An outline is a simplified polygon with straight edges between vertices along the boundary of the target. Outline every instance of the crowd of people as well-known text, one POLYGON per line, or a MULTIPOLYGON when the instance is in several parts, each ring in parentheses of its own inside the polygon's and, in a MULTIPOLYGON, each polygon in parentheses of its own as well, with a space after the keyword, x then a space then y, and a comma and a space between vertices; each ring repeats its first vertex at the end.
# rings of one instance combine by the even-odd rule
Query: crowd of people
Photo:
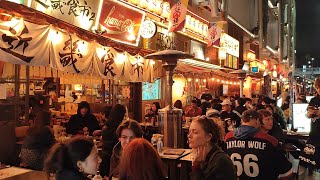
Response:
MULTIPOLYGON (((193 155, 192 166, 189 176, 191 180, 206 180, 267 179, 290 178, 292 174, 292 164, 288 160, 283 149, 285 141, 283 130, 289 122, 284 109, 277 106, 276 101, 267 97, 262 97, 255 103, 249 98, 242 98, 235 96, 209 99, 213 97, 206 95, 202 100, 194 99, 189 106, 183 108, 181 101, 174 102, 174 106, 183 110, 183 121, 187 117, 192 117, 192 121, 189 127, 189 132, 187 137, 189 146, 192 150, 193 155)), ((89 175, 94 175, 98 174, 105 178, 125 180, 162 180, 167 179, 168 175, 165 167, 157 151, 150 142, 143 138, 144 133, 139 123, 128 118, 125 106, 118 104, 112 107, 106 107, 104 114, 104 122, 101 126, 95 116, 91 114, 89 104, 85 102, 80 102, 77 113, 72 116, 66 126, 66 133, 74 135, 71 139, 64 142, 57 142, 50 126, 50 113, 42 110, 35 116, 33 124, 28 131, 21 150, 21 166, 36 170, 44 170, 50 174, 54 174, 57 180, 68 179, 87 179, 89 175), (92 136, 100 136, 102 143, 102 151, 99 153, 92 136)), ((317 95, 309 104, 308 116, 318 119, 318 115, 314 109, 320 106, 320 99, 317 95)), ((148 119, 157 117, 160 104, 155 102, 145 116, 148 119)))
MULTIPOLYGON (((109 106, 105 108, 104 117, 104 123, 101 127, 96 117, 90 111, 90 107, 88 103, 84 101, 79 104, 77 114, 71 116, 67 124, 65 124, 66 129, 66 133, 72 135, 72 138, 64 142, 60 142, 56 140, 53 132, 50 112, 46 111, 39 111, 34 119, 34 121, 28 131, 21 149, 21 167, 37 170, 43 170, 50 174, 54 174, 57 180, 79 180, 88 179, 88 175, 98 175, 106 179, 136 180, 141 179, 152 179, 159 180, 166 179, 167 176, 164 165, 158 153, 154 148, 151 143, 143 138, 144 133, 139 123, 134 120, 130 120, 127 116, 127 111, 125 106, 118 104, 112 107, 109 106), (100 137, 102 142, 102 151, 99 153, 93 137, 100 137), (147 164, 149 168, 147 171, 141 167, 147 164), (141 164, 142 160, 145 163, 141 164)), ((161 107, 157 103, 151 108, 148 116, 152 117, 157 115, 158 109, 161 107)))

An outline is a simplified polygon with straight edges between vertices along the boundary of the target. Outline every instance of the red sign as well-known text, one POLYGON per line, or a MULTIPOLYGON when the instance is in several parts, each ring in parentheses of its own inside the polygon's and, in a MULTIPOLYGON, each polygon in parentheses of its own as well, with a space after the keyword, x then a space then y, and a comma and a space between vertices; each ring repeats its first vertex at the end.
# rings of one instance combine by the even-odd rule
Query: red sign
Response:
POLYGON ((145 17, 145 13, 121 2, 110 0, 105 0, 103 3, 101 14, 99 22, 100 22, 100 26, 104 36, 120 42, 136 46, 138 45, 140 37, 140 27, 145 17))

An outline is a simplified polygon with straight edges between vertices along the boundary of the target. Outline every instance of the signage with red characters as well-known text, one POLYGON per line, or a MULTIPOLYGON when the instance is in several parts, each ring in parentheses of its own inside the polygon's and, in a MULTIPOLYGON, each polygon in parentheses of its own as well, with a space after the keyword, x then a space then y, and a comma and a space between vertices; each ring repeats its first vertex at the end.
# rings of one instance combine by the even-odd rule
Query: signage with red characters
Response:
POLYGON ((135 9, 129 5, 123 3, 118 1, 108 0, 104 0, 102 7, 101 15, 99 21, 101 30, 103 35, 116 41, 132 45, 137 46, 139 42, 140 32, 140 28, 143 21, 145 17, 145 12, 135 9))

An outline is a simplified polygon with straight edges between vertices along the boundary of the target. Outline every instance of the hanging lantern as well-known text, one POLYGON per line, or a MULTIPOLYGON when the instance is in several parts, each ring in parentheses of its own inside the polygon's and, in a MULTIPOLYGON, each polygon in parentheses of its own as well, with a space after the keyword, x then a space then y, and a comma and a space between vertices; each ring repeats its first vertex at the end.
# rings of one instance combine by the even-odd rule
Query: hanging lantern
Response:
POLYGON ((273 77, 276 78, 277 76, 277 71, 275 70, 273 70, 273 77))
POLYGON ((149 2, 148 3, 148 7, 147 5, 146 9, 152 12, 155 12, 157 5, 157 0, 148 0, 149 2))
POLYGON ((161 6, 163 2, 162 0, 157 0, 157 2, 155 3, 157 3, 156 7, 155 12, 157 15, 161 15, 163 11, 162 7, 161 6))
POLYGON ((148 0, 140 0, 139 5, 139 7, 146 9, 148 6, 149 5, 148 0))
POLYGON ((140 0, 129 0, 128 2, 134 5, 139 5, 140 0))
POLYGON ((170 3, 168 2, 163 2, 161 5, 162 9, 162 13, 161 16, 167 19, 169 19, 171 10, 170 9, 170 3))

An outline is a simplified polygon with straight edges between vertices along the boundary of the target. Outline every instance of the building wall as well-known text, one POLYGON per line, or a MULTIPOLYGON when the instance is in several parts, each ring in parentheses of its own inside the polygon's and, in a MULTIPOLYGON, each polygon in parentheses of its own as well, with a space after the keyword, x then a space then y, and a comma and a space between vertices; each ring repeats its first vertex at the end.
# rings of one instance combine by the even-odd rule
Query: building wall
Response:
POLYGON ((227 0, 227 13, 235 19, 242 25, 250 31, 254 29, 254 28, 258 26, 258 1, 254 0, 227 0))

